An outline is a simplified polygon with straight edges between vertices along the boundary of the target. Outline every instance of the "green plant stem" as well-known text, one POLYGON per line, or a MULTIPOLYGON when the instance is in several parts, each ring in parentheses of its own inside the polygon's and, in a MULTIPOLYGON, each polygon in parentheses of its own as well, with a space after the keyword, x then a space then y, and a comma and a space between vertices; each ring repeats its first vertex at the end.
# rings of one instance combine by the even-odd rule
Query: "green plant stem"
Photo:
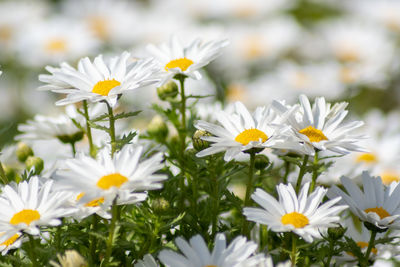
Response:
POLYGON ((283 179, 283 183, 286 184, 287 184, 288 181, 287 180, 290 170, 290 162, 286 161, 285 162, 285 171, 283 179))
MULTIPOLYGON (((246 189, 246 191, 244 203, 244 207, 246 207, 250 205, 250 197, 252 192, 253 186, 254 169, 255 163, 256 154, 254 151, 250 152, 250 161, 248 177, 246 189)), ((245 216, 243 216, 242 233, 244 235, 250 238, 250 234, 248 228, 249 224, 245 216)))
POLYGON ((299 174, 297 179, 296 188, 296 192, 298 195, 301 186, 303 177, 305 173, 309 157, 309 155, 304 155, 304 157, 302 165, 300 168, 299 174))
POLYGON ((219 211, 220 200, 219 195, 219 187, 217 175, 215 173, 215 168, 214 164, 215 160, 214 157, 211 157, 210 162, 211 163, 210 170, 212 178, 212 180, 214 184, 213 192, 214 196, 213 197, 214 203, 213 208, 214 208, 213 212, 212 231, 212 235, 214 238, 217 232, 218 221, 219 211))
POLYGON ((366 252, 365 257, 366 262, 368 262, 369 258, 371 252, 374 247, 375 240, 377 233, 377 231, 373 231, 372 229, 371 234, 371 235, 368 247, 366 252))
POLYGON ((324 263, 324 266, 329 267, 330 265, 331 260, 333 255, 334 243, 333 241, 329 241, 329 254, 327 260, 325 265, 324 263))
POLYGON ((184 203, 185 189, 185 158, 184 154, 186 147, 186 134, 187 136, 186 129, 186 99, 184 83, 186 76, 180 75, 177 78, 180 84, 180 89, 181 103, 180 107, 181 119, 181 125, 179 131, 178 129, 181 144, 180 145, 180 164, 182 176, 179 182, 179 185, 181 192, 179 204, 179 210, 181 210, 182 211, 184 203))
MULTIPOLYGON (((89 242, 90 259, 93 266, 96 265, 96 249, 97 243, 96 245, 97 239, 95 235, 90 235, 89 242)), ((92 217, 91 229, 89 231, 97 232, 98 221, 98 218, 96 214, 93 214, 92 217)))
POLYGON ((297 237, 293 232, 292 234, 292 246, 291 259, 292 265, 290 266, 294 267, 296 266, 297 258, 297 237))
POLYGON ((33 267, 38 267, 40 266, 35 255, 36 255, 34 251, 35 246, 35 242, 33 236, 28 234, 29 240, 29 252, 28 254, 31 261, 33 267))
POLYGON ((106 102, 107 107, 109 115, 109 133, 111 140, 111 156, 113 156, 116 151, 116 145, 115 128, 115 120, 112 107, 110 106, 108 102, 106 102))
POLYGON ((88 105, 87 100, 83 100, 84 115, 86 120, 86 133, 88 140, 89 144, 90 154, 93 158, 96 156, 96 152, 95 148, 93 144, 93 140, 92 135, 91 128, 89 124, 90 117, 89 119, 88 105))
POLYGON ((104 262, 105 266, 107 266, 109 262, 111 256, 114 238, 116 223, 117 225, 118 209, 116 201, 117 203, 117 198, 115 198, 112 205, 112 217, 109 228, 109 236, 107 242, 106 255, 105 253, 104 262))
POLYGON ((75 142, 72 142, 70 143, 72 151, 72 156, 75 157, 76 151, 75 142))
POLYGON ((318 152, 316 151, 314 156, 313 169, 312 180, 311 185, 309 191, 309 193, 312 193, 314 190, 319 173, 317 168, 319 160, 318 157, 318 152))
POLYGON ((2 164, 0 160, 0 177, 3 183, 4 184, 8 184, 9 182, 7 176, 5 172, 2 164))

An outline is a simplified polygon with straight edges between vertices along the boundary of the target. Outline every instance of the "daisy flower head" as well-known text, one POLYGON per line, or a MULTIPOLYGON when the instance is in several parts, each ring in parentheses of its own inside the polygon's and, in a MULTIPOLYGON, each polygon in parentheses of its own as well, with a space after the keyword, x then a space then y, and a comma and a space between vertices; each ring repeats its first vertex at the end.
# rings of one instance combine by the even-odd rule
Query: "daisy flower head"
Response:
POLYGON ((352 213, 356 215, 361 221, 369 223, 380 229, 384 230, 390 228, 400 229, 400 187, 396 181, 387 186, 384 185, 380 177, 373 177, 366 171, 362 173, 363 192, 353 181, 346 177, 342 177, 341 181, 346 191, 344 191, 335 186, 331 188, 330 196, 341 196, 343 200, 349 207, 352 213))
MULTIPOLYGON (((300 95, 299 99, 300 103, 300 107, 297 112, 293 113, 292 116, 287 117, 287 123, 292 127, 294 136, 303 144, 307 154, 314 155, 315 151, 324 150, 328 150, 335 153, 342 154, 347 154, 353 151, 365 152, 367 151, 355 143, 365 137, 361 135, 352 135, 348 133, 360 127, 364 124, 362 121, 353 121, 346 123, 341 123, 348 113, 345 109, 349 103, 345 102, 337 103, 331 107, 331 103, 326 103, 324 97, 317 97, 312 107, 309 100, 306 95, 300 95)), ((273 105, 277 112, 282 114, 287 112, 288 108, 277 101, 273 101, 273 105)))
MULTIPOLYGON (((12 231, 12 235, 7 240, 3 241, 0 245, 0 251, 2 255, 3 256, 7 254, 9 250, 19 248, 25 240, 23 239, 25 239, 22 234, 22 233, 19 232, 15 233, 15 231, 12 231)), ((6 232, 2 232, 4 233, 0 233, 0 237, 6 234, 6 232)))
POLYGON ((274 232, 287 232, 291 231, 300 236, 307 242, 312 242, 314 238, 321 238, 320 231, 334 226, 340 220, 339 213, 348 207, 344 205, 333 206, 342 199, 339 197, 320 205, 327 191, 328 190, 318 186, 314 192, 307 196, 309 190, 310 182, 304 184, 300 192, 299 196, 297 196, 293 187, 291 184, 287 185, 281 184, 277 186, 279 198, 279 202, 265 191, 261 189, 257 189, 251 196, 254 201, 263 208, 256 208, 246 207, 243 212, 247 219, 254 222, 266 225, 274 232))
POLYGON ((228 41, 226 40, 211 41, 205 42, 199 39, 195 39, 188 46, 183 46, 176 36, 172 36, 169 43, 163 43, 158 47, 152 44, 147 45, 147 49, 155 58, 158 64, 158 67, 162 70, 163 76, 162 83, 164 83, 172 78, 177 74, 181 74, 197 80, 201 79, 201 75, 198 70, 208 64, 218 56, 221 52, 223 47, 228 46, 228 41))
POLYGON ((225 234, 218 233, 215 238, 214 247, 211 254, 203 238, 199 235, 192 237, 188 242, 182 238, 178 237, 175 241, 178 248, 182 251, 183 255, 173 251, 165 249, 161 251, 158 257, 161 262, 168 267, 185 267, 189 266, 198 267, 212 266, 225 267, 245 267, 256 266, 260 259, 259 255, 252 256, 258 246, 253 241, 247 241, 245 237, 241 236, 236 237, 227 247, 225 234))
POLYGON ((96 206, 100 205, 106 207, 110 205, 117 196, 117 204, 125 204, 134 203, 145 200, 148 195, 142 191, 158 189, 162 187, 161 181, 165 180, 167 176, 155 173, 163 167, 161 153, 156 154, 148 159, 140 160, 144 150, 142 146, 126 145, 112 157, 108 146, 99 151, 96 160, 83 154, 78 155, 76 159, 69 159, 64 162, 66 169, 57 171, 57 179, 59 188, 77 193, 82 194, 79 200, 87 206, 96 206))
POLYGON ((56 68, 47 66, 46 70, 51 73, 39 75, 39 80, 48 84, 38 88, 44 90, 50 90, 57 93, 67 94, 66 98, 55 103, 58 105, 64 105, 78 102, 84 100, 88 100, 92 102, 107 101, 111 106, 115 106, 117 100, 121 94, 127 91, 158 82, 160 80, 156 77, 158 71, 156 66, 151 58, 141 59, 129 64, 130 53, 124 52, 119 56, 113 57, 107 62, 104 61, 102 55, 97 56, 92 63, 87 57, 80 60, 78 64, 78 70, 65 63, 61 63, 60 68, 56 68))
MULTIPOLYGON (((209 132, 213 136, 205 136, 201 138, 206 141, 211 142, 211 146, 197 153, 197 156, 201 157, 221 152, 226 151, 224 159, 229 161, 239 154, 253 148, 263 149, 267 147, 277 148, 281 148, 282 144, 284 145, 285 136, 283 134, 289 130, 289 127, 280 123, 277 119, 276 114, 272 109, 264 107, 259 107, 252 115, 241 102, 234 103, 234 110, 230 113, 223 111, 219 112, 216 117, 219 125, 200 120, 195 123, 195 128, 209 132)), ((294 110, 289 110, 288 113, 292 112, 294 110)))
POLYGON ((54 192, 53 187, 53 181, 47 179, 39 180, 39 177, 35 176, 28 181, 24 181, 18 184, 7 185, 4 187, 0 196, 0 227, 5 233, 0 238, 0 243, 9 240, 21 231, 33 235, 37 235, 40 233, 39 226, 56 226, 62 223, 59 218, 70 215, 74 209, 63 207, 69 195, 65 192, 61 191, 54 192))

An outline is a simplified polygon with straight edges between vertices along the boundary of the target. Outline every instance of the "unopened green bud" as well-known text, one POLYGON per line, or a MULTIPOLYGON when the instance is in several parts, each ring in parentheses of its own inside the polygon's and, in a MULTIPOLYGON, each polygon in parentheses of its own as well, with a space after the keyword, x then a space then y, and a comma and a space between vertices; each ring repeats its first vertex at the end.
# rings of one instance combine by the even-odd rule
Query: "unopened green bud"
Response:
POLYGON ((329 228, 327 232, 329 237, 334 240, 338 240, 342 238, 344 235, 347 229, 343 227, 339 224, 337 227, 329 228))
POLYGON ((158 198, 154 200, 151 205, 153 209, 153 211, 157 214, 159 214, 166 213, 170 207, 170 205, 168 201, 166 199, 162 198, 158 198))
POLYGON ((78 141, 82 140, 84 133, 81 131, 80 131, 73 134, 65 135, 58 135, 57 137, 62 143, 69 144, 73 144, 78 141))
POLYGON ((256 156, 255 163, 255 168, 258 170, 264 170, 269 164, 269 159, 266 155, 260 154, 256 156))
POLYGON ((32 156, 30 156, 26 159, 25 164, 28 170, 31 170, 33 167, 35 171, 35 174, 40 174, 44 167, 44 163, 42 159, 38 157, 32 156))
POLYGON ((170 145, 174 147, 175 146, 179 146, 180 144, 180 139, 178 135, 174 135, 169 138, 169 143, 172 144, 170 145))
POLYGON ((157 92, 160 99, 165 101, 166 100, 170 99, 168 98, 173 98, 178 94, 179 90, 177 85, 174 81, 170 81, 157 88, 157 92))
POLYGON ((16 153, 17 157, 20 162, 25 162, 25 161, 29 156, 33 156, 34 154, 32 149, 26 144, 22 142, 19 142, 17 145, 16 153))
POLYGON ((194 134, 192 138, 193 144, 194 150, 195 148, 198 152, 199 151, 203 150, 209 147, 209 142, 201 139, 203 138, 201 137, 210 136, 212 135, 208 132, 203 130, 197 130, 194 134))
POLYGON ((150 122, 147 128, 147 132, 151 135, 155 136, 158 139, 164 140, 168 135, 169 129, 168 131, 168 127, 161 116, 157 115, 153 117, 153 118, 150 122))
POLYGON ((4 172, 6 176, 9 181, 15 180, 15 178, 17 174, 15 170, 15 169, 12 168, 8 166, 5 166, 3 163, 3 166, 4 172))

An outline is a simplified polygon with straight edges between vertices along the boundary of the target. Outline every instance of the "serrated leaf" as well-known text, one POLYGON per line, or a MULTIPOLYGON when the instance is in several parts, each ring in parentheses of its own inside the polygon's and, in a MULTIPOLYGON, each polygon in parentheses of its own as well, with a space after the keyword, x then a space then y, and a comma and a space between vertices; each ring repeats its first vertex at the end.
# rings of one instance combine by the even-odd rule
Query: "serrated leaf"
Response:
POLYGON ((114 118, 116 120, 120 119, 125 118, 136 116, 140 113, 141 113, 140 109, 139 111, 129 112, 125 113, 125 112, 118 114, 115 115, 114 118))
POLYGON ((94 123, 90 121, 88 121, 90 127, 96 129, 104 131, 109 132, 109 128, 108 127, 99 125, 94 123))
POLYGON ((90 119, 91 122, 95 122, 102 121, 104 120, 104 122, 106 118, 109 118, 109 113, 105 113, 95 118, 90 119))

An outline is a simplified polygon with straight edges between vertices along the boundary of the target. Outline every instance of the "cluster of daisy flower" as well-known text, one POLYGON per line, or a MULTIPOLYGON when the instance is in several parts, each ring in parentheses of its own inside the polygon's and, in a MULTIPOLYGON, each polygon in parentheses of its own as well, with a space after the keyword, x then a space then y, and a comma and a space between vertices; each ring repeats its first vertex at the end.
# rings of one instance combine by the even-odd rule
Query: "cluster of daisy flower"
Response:
POLYGON ((36 105, 40 112, 18 124, 14 142, 0 150, 0 261, 7 265, 58 266, 196 266, 200 267, 319 266, 395 266, 400 263, 400 171, 398 164, 400 135, 399 113, 395 110, 398 67, 392 58, 398 51, 396 44, 400 22, 395 15, 400 6, 390 0, 365 6, 363 1, 346 2, 221 0, 217 1, 139 1, 112 0, 58 1, 53 5, 40 1, 34 5, 24 0, 0 2, 0 58, 4 60, 0 80, 24 90, 33 75, 40 82, 35 93, 24 94, 27 110, 36 105), (364 117, 353 114, 352 109, 366 111, 368 104, 385 100, 385 114, 378 110, 369 110, 364 117), (322 11, 322 18, 309 21, 308 8, 322 11), (32 23, 21 24, 22 18, 32 23))

